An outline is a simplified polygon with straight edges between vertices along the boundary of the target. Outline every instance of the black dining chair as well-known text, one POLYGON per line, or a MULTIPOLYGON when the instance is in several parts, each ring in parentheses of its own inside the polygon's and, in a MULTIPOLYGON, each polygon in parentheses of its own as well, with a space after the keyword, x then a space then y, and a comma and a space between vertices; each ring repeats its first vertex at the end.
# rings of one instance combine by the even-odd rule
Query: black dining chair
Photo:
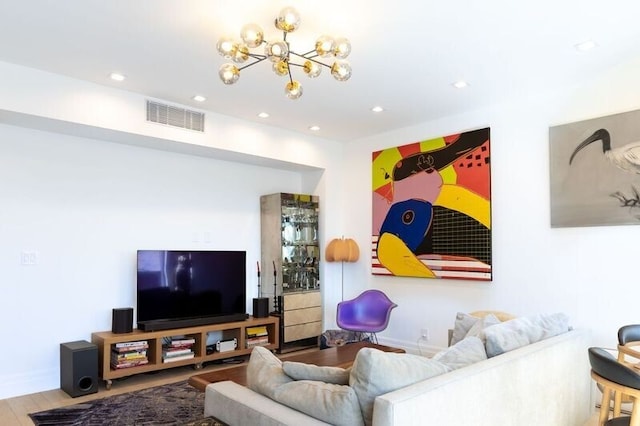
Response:
POLYGON ((601 388, 603 394, 601 403, 598 426, 640 426, 640 403, 637 402, 640 397, 640 374, 632 368, 620 362, 610 353, 602 348, 592 347, 587 350, 591 367, 591 376, 601 388), (609 420, 612 394, 623 394, 629 397, 633 404, 631 416, 625 416, 615 415, 609 420))

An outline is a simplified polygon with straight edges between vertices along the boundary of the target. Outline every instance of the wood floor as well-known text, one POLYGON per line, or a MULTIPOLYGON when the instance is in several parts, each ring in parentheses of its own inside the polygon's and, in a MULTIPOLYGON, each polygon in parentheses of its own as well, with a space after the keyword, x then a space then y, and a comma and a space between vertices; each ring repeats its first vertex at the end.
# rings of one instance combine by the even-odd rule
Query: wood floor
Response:
MULTIPOLYGON (((34 425, 28 416, 29 413, 75 404, 109 396, 180 381, 188 379, 192 375, 217 369, 234 367, 233 363, 224 365, 209 365, 200 370, 195 370, 191 367, 181 367, 149 374, 142 374, 119 380, 113 382, 112 388, 107 391, 102 383, 98 393, 75 398, 71 397, 60 389, 56 389, 12 398, 0 400, 0 426, 34 425)), ((584 426, 597 426, 597 413, 594 407, 594 414, 584 426)))

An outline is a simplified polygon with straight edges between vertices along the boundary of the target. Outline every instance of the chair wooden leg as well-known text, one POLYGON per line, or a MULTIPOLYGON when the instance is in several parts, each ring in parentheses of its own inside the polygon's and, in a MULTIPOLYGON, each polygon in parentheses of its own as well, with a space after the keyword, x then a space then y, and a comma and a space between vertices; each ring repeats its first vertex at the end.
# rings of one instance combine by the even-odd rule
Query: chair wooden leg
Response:
POLYGON ((604 426, 605 422, 608 420, 610 407, 611 397, 611 391, 608 387, 603 387, 602 391, 602 395, 601 406, 599 416, 598 426, 604 426))
POLYGON ((640 402, 638 401, 633 401, 633 406, 629 426, 640 426, 640 402))
POLYGON ((618 417, 621 415, 622 393, 620 392, 615 392, 614 395, 614 401, 613 418, 618 417))

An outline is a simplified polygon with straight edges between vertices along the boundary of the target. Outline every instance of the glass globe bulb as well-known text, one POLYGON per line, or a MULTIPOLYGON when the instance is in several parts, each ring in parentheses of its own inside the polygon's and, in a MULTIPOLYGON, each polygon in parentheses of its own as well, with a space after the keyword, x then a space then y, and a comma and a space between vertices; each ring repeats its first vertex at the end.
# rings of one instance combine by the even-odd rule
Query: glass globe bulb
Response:
POLYGON ((288 83, 285 87, 285 93, 288 98, 293 100, 297 99, 301 96, 303 92, 302 87, 298 81, 294 80, 288 83))
POLYGON ((322 68, 316 63, 312 61, 308 60, 303 64, 303 70, 307 75, 310 78, 314 78, 320 75, 322 68))
POLYGON ((240 44, 236 50, 236 51, 232 58, 231 58, 234 62, 239 63, 244 63, 249 57, 249 48, 244 44, 240 44))
POLYGON ((335 46, 335 42, 332 37, 325 35, 321 35, 317 40, 315 45, 315 49, 318 55, 322 57, 328 57, 334 54, 335 46))
POLYGON ((284 7, 280 12, 277 17, 275 21, 275 27, 285 32, 293 32, 299 27, 300 23, 300 14, 295 8, 291 7, 284 7))
POLYGON ((351 77, 352 71, 350 64, 346 61, 342 60, 338 60, 332 65, 331 69, 331 73, 334 78, 339 81, 346 81, 351 77))
POLYGON ((254 23, 250 23, 243 26, 240 34, 242 39, 246 45, 250 48, 255 48, 261 45, 264 39, 264 32, 262 28, 258 25, 254 23))
POLYGON ((224 63, 219 69, 219 76, 223 83, 229 85, 233 84, 238 81, 240 74, 239 70, 234 64, 228 63, 224 63))
POLYGON ((228 37, 223 37, 218 41, 216 46, 218 53, 222 56, 226 58, 230 58, 234 56, 236 51, 238 47, 237 43, 232 39, 228 37))
POLYGON ((341 59, 347 58, 351 51, 351 44, 349 40, 343 37, 335 39, 334 54, 335 56, 341 59))
POLYGON ((289 54, 289 49, 287 43, 283 41, 277 41, 275 42, 268 42, 265 47, 265 54, 272 62, 276 62, 287 58, 289 54))
POLYGON ((284 60, 280 60, 280 61, 273 63, 272 70, 279 76, 285 76, 289 74, 289 67, 288 62, 284 60))

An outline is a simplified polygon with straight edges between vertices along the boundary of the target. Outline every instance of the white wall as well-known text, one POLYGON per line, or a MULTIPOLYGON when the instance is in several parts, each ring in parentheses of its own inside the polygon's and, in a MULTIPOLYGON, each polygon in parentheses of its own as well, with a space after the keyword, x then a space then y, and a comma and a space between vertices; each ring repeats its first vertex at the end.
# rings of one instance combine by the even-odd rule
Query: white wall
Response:
POLYGON ((349 165, 346 190, 351 196, 345 202, 345 211, 352 212, 343 226, 368 250, 358 263, 345 266, 346 297, 352 297, 368 287, 383 289, 400 306, 393 311, 389 328, 380 335, 382 341, 416 349, 420 328, 429 328, 432 340, 420 348, 427 351, 446 345, 447 331, 453 324, 456 312, 490 309, 502 310, 522 315, 544 312, 564 311, 570 315, 573 326, 593 329, 594 344, 615 347, 617 330, 621 325, 640 322, 637 306, 640 294, 636 270, 638 263, 637 239, 640 235, 640 226, 630 226, 551 229, 549 207, 548 126, 640 108, 640 87, 637 83, 640 67, 639 60, 611 70, 599 79, 579 87, 569 88, 563 93, 543 94, 531 99, 518 99, 470 113, 443 119, 357 141, 347 145, 346 161, 349 165), (372 276, 368 254, 371 224, 371 153, 381 149, 487 126, 491 127, 493 281, 489 283, 372 276))
MULTIPOLYGON (((90 338, 91 331, 110 330, 112 307, 135 307, 135 254, 137 249, 211 249, 246 250, 248 267, 260 259, 260 195, 276 192, 301 192, 301 177, 296 173, 42 132, 10 126, 0 126, 2 138, 0 161, 0 197, 3 201, 0 213, 0 268, 3 272, 0 311, 4 339, 12 347, 0 354, 0 396, 58 387, 57 366, 59 343, 90 338), (38 265, 21 266, 20 254, 22 250, 38 252, 38 265)), ((251 308, 250 298, 256 296, 255 277, 248 272, 248 312, 251 308)))
MULTIPOLYGON (((312 193, 320 196, 323 215, 320 232, 320 243, 339 232, 340 218, 331 212, 339 210, 340 197, 333 189, 341 179, 342 144, 207 113, 205 134, 144 122, 144 97, 0 62, 0 77, 12 83, 0 87, 0 271, 0 322, 5 342, 11 342, 11 350, 0 351, 0 399, 59 387, 59 343, 77 340, 90 340, 91 332, 111 329, 111 308, 135 306, 135 254, 137 249, 234 249, 247 251, 248 273, 247 312, 251 311, 250 299, 256 295, 255 263, 260 257, 260 195, 278 192, 312 193), (38 265, 21 265, 21 252, 38 252, 38 265)), ((323 298, 333 298, 332 271, 322 266, 323 298)))

